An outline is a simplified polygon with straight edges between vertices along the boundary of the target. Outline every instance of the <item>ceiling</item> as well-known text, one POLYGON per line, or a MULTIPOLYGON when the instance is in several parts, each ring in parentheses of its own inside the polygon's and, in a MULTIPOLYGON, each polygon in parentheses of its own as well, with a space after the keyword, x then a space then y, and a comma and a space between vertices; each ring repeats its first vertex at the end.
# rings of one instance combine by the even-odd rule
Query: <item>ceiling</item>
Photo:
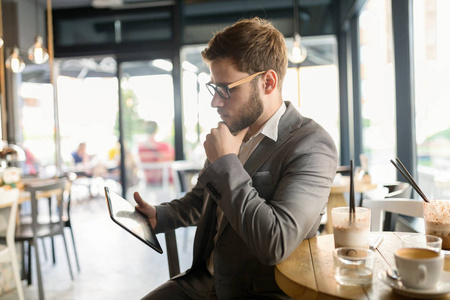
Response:
MULTIPOLYGON (((136 7, 142 5, 153 5, 170 2, 175 2, 171 0, 109 0, 52 0, 52 5, 53 9, 61 9, 74 8, 95 6, 100 7, 116 7, 121 8, 134 6, 136 7)), ((46 0, 38 0, 41 5, 46 5, 46 0)))
MULTIPOLYGON (((252 2, 257 4, 267 2, 263 0, 242 0, 238 1, 214 0, 52 0, 52 9, 65 9, 87 7, 106 8, 127 9, 166 5, 170 5, 179 1, 183 1, 184 5, 197 4, 214 3, 220 5, 220 2, 226 6, 230 7, 230 2, 235 9, 245 8, 252 5, 251 2, 252 2)), ((326 7, 330 5, 334 0, 297 0, 299 7, 313 7, 321 6, 326 7)), ((277 6, 277 2, 280 6, 284 6, 283 1, 271 1, 273 6, 277 6)), ((47 6, 47 0, 37 0, 41 6, 47 6)), ((343 2, 351 2, 354 0, 339 0, 343 2)), ((291 0, 293 5, 295 0, 291 0)), ((262 7, 267 4, 261 4, 262 7)))
MULTIPOLYGON (((214 19, 219 19, 221 15, 233 15, 240 11, 244 11, 251 12, 258 8, 264 11, 268 14, 270 10, 281 7, 288 10, 294 2, 290 0, 239 0, 182 0, 185 6, 185 14, 191 18, 198 20, 208 15, 214 19)), ((135 9, 140 7, 163 6, 171 5, 180 0, 52 0, 52 8, 55 10, 62 10, 93 7, 92 2, 96 1, 97 8, 126 9, 135 9)), ((61 66, 61 74, 74 77, 107 76, 116 76, 115 65, 106 64, 109 70, 103 70, 103 65, 104 57, 93 58, 93 57, 88 59, 74 60, 70 59, 61 66)), ((300 11, 305 11, 306 17, 300 14, 300 19, 306 18, 311 27, 322 24, 323 20, 326 16, 323 11, 327 10, 334 0, 299 0, 300 11)), ((324 47, 319 45, 309 45, 308 58, 303 65, 328 63, 332 63, 333 57, 328 45, 324 47), (323 62, 313 61, 315 57, 323 62)), ((43 77, 47 79, 47 72, 43 72, 37 65, 26 69, 28 70, 30 79, 38 77, 43 77)), ((186 54, 189 61, 198 67, 204 64, 196 51, 193 55, 186 54)), ((142 64, 137 69, 130 66, 128 71, 135 75, 142 71, 142 64)), ((40 5, 46 5, 46 0, 38 0, 40 5)), ((198 23, 203 27, 207 24, 198 23)), ((150 69, 155 67, 148 66, 150 69)))

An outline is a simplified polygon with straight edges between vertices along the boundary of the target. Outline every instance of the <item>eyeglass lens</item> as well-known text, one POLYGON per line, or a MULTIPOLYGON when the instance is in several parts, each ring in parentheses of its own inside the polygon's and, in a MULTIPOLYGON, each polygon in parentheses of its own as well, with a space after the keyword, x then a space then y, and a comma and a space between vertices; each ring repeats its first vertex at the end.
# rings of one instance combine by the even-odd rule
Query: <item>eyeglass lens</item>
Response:
POLYGON ((228 90, 228 87, 220 86, 216 86, 211 83, 209 83, 205 86, 207 86, 208 90, 211 94, 213 97, 216 91, 217 91, 218 95, 225 99, 229 99, 230 97, 228 90))

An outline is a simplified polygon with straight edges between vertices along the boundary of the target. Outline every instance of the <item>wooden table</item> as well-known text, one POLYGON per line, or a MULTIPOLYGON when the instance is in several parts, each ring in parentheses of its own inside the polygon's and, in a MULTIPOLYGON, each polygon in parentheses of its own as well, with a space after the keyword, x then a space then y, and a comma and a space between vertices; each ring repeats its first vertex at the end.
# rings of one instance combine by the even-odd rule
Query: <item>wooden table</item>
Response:
MULTIPOLYGON (((325 233, 329 234, 333 233, 332 219, 331 214, 331 209, 335 207, 348 206, 348 204, 345 199, 344 194, 349 192, 350 188, 349 181, 350 181, 348 176, 343 176, 338 184, 333 184, 331 188, 329 197, 327 205, 327 220, 325 226, 325 233)), ((368 183, 360 181, 356 181, 354 187, 355 193, 363 193, 373 189, 377 188, 377 184, 368 183)))
MULTIPOLYGON (((43 185, 54 182, 56 180, 49 178, 51 179, 35 179, 32 181, 26 181, 26 183, 19 186, 18 187, 20 190, 19 198, 18 203, 21 204, 25 202, 30 201, 30 193, 26 191, 25 190, 25 186, 29 185, 36 186, 43 185)), ((51 191, 40 192, 37 194, 38 198, 48 198, 58 192, 58 190, 49 190, 51 191)), ((5 208, 10 206, 10 203, 1 203, 0 201, 0 209, 5 208)), ((69 191, 70 187, 69 181, 66 187, 67 191, 69 191)))
MULTIPOLYGON (((397 294, 388 286, 378 279, 378 272, 395 266, 395 262, 394 253, 396 249, 401 248, 401 243, 400 236, 406 233, 392 232, 373 232, 370 234, 379 234, 383 235, 384 240, 378 248, 374 264, 374 268, 372 285, 364 287, 356 286, 341 286, 334 280, 333 261, 334 237, 332 234, 319 236, 309 239, 303 241, 290 257, 283 262, 276 265, 275 272, 275 278, 278 285, 286 294, 295 299, 338 299, 342 298, 351 299, 375 299, 379 300, 392 299, 404 299, 405 297, 397 294)), ((446 255, 444 268, 448 273, 450 270, 450 255, 446 255)), ((450 300, 450 294, 442 299, 450 300)))

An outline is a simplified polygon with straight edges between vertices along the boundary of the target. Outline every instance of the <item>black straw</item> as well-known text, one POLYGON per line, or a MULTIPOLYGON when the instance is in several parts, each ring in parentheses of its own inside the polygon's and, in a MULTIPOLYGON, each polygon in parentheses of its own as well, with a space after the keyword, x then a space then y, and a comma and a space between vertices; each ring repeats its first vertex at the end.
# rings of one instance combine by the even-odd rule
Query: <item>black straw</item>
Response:
POLYGON ((417 183, 397 156, 395 163, 392 159, 390 161, 410 184, 414 189, 422 198, 425 202, 429 203, 430 202, 427 198, 423 192, 419 187, 417 183))
POLYGON ((350 160, 350 188, 349 215, 349 224, 350 226, 353 224, 355 217, 355 202, 354 187, 353 160, 350 160))

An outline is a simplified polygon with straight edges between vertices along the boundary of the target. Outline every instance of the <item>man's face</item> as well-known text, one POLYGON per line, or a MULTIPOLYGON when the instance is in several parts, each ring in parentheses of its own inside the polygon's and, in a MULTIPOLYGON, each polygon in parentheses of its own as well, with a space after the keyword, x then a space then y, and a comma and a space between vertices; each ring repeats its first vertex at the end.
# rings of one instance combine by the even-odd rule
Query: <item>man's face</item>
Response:
MULTIPOLYGON (((224 99, 215 93, 210 106, 215 107, 223 122, 228 126, 230 132, 235 133, 250 126, 260 117, 264 110, 264 106, 258 91, 258 87, 255 83, 260 77, 255 77, 253 81, 230 89, 231 98, 224 99)), ((238 71, 236 65, 231 63, 229 59, 211 62, 211 82, 215 84, 227 85, 250 75, 250 74, 238 71)))

